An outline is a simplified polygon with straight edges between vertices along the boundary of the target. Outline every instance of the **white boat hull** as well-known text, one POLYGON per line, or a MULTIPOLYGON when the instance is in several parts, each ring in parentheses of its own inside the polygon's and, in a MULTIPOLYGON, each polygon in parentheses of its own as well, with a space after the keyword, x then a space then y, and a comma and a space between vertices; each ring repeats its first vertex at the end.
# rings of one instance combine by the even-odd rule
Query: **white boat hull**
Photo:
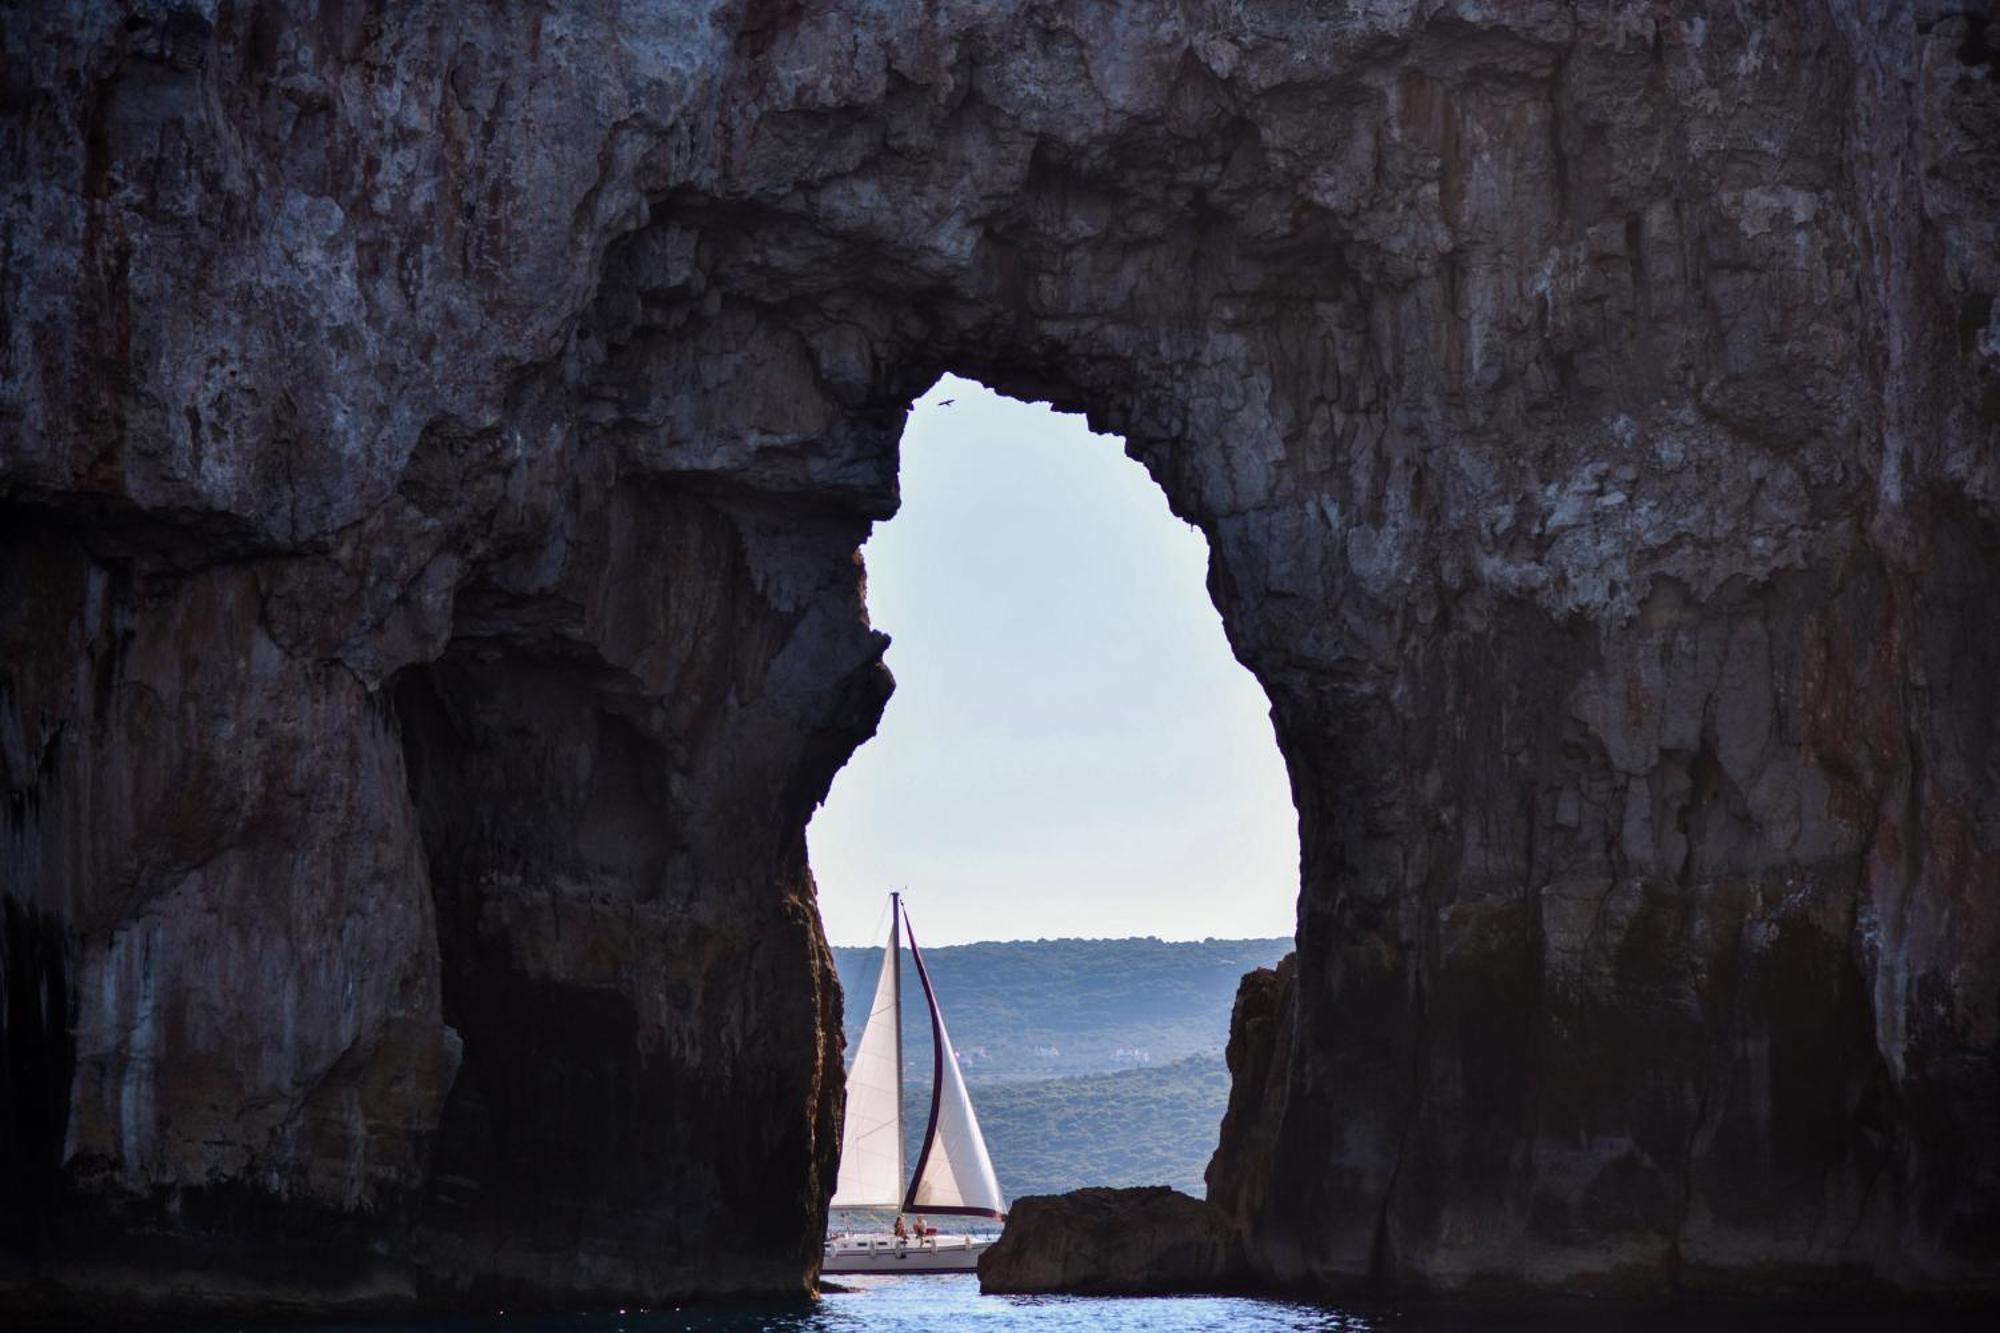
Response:
POLYGON ((991 1247, 997 1237, 965 1235, 942 1235, 905 1240, 882 1234, 858 1234, 830 1238, 826 1244, 821 1271, 825 1275, 877 1275, 907 1273, 967 1273, 976 1271, 978 1257, 991 1247))

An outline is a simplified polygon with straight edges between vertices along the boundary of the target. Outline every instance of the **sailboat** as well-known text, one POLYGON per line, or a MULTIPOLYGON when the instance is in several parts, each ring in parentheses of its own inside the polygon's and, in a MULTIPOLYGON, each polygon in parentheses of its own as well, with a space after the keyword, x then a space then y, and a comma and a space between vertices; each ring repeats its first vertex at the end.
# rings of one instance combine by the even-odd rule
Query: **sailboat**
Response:
POLYGON ((966 1233, 942 1234, 920 1222, 928 1214, 1005 1220, 1006 1208, 928 973, 898 893, 891 893, 889 936, 873 1001, 847 1077, 847 1103, 839 1171, 831 1209, 895 1210, 918 1221, 907 1233, 832 1231, 825 1242, 822 1273, 834 1274, 970 1272, 997 1237, 966 1233), (933 1080, 929 1114, 915 1167, 905 1185, 902 1102, 903 1068, 900 943, 904 935, 929 1009, 933 1042, 933 1080))

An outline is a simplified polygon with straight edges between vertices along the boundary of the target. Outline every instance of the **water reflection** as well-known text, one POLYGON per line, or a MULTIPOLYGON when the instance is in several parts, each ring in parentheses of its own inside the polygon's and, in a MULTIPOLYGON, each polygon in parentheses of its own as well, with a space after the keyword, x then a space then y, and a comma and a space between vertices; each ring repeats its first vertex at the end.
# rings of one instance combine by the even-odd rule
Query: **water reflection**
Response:
MULTIPOLYGON (((821 1303, 794 1307, 706 1305, 678 1309, 556 1316, 509 1314, 433 1321, 284 1325, 285 1333, 936 1333, 942 1329, 997 1333, 1052 1333, 1056 1330, 1090 1329, 1118 1333, 1206 1333, 1212 1330, 1253 1333, 1761 1333, 1956 1333, 1992 1327, 1979 1317, 1899 1312, 1724 1310, 1702 1307, 1674 1310, 1581 1307, 1504 1311, 1409 1305, 1335 1308, 1294 1302, 1212 1297, 1103 1299, 981 1296, 971 1276, 850 1278, 851 1290, 829 1294, 821 1303)), ((239 1324, 178 1333, 238 1333, 239 1324)))

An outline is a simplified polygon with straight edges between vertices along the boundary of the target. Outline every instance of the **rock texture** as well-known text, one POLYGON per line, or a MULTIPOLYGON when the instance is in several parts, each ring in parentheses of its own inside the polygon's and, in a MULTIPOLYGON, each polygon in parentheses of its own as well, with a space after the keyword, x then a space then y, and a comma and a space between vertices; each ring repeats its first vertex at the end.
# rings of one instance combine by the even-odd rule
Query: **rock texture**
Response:
POLYGON ((945 367, 1077 409, 1118 433, 1212 544, 1210 587, 1238 654, 1266 685, 1300 813, 1303 858, 1297 961, 1247 990, 1234 1045, 1238 1093, 1210 1186, 1267 1281, 1706 1291, 1847 1279, 1923 1291, 2000 1287, 2000 684, 2000 202, 2000 91, 1991 23, 1942 0, 1784 5, 1357 0, 1260 6, 1091 0, 512 6, 83 2, 0 10, 0 962, 0 1278, 117 1302, 430 1301, 798 1288, 811 1280, 839 1113, 837 993, 817 925, 802 826, 889 689, 853 552, 895 502, 895 441, 906 402, 945 367))
POLYGON ((1045 1294, 1104 1295, 1226 1291, 1245 1280, 1237 1232, 1219 1209, 1164 1186, 1116 1189, 1088 1188, 1057 1196, 1027 1196, 1015 1202, 999 1242, 980 1256, 979 1277, 982 1292, 1000 1294, 1045 1294))

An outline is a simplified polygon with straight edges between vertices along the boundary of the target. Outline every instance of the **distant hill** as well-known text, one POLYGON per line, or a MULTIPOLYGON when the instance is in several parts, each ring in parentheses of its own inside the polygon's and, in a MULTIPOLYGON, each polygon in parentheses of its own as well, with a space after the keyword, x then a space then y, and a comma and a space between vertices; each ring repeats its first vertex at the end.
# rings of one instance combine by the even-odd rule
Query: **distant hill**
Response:
MULTIPOLYGON (((1166 1184, 1200 1198, 1205 1195, 1204 1175, 1227 1105, 1230 1078, 1221 1054, 1206 1054, 1161 1066, 1058 1079, 983 1084, 974 1090, 975 1109, 1002 1189, 1010 1201, 1027 1194, 1059 1193, 1089 1185, 1116 1186, 1166 1184)), ((929 1104, 929 1077, 905 1085, 906 1171, 912 1170, 929 1104)))
MULTIPOLYGON (((1229 1093, 1223 1053, 1236 986, 1244 972, 1274 964, 1292 947, 1290 939, 1210 940, 1182 943, 1139 939, 990 942, 924 951, 1003 1188, 1010 1198, 1093 1185, 1167 1184, 1199 1196, 1229 1093)), ((904 957, 905 1124, 911 1158, 930 1104, 931 1038, 914 966, 904 957)), ((882 951, 877 947, 834 949, 845 993, 850 1056, 876 982, 882 951)))
POLYGON ((1230 1089, 1227 1068, 1221 1054, 1208 1054, 1161 1066, 1062 1079, 984 1085, 975 1091, 976 1107, 1001 1186, 1011 1201, 1025 1194, 1058 1193, 1089 1185, 1117 1186, 1167 1184, 1199 1198, 1205 1196, 1204 1172, 1215 1148, 1230 1089))
MULTIPOLYGON (((1219 1053, 1226 1043, 1229 1012, 1242 974, 1274 963, 1293 946, 1288 938, 1179 942, 1133 938, 1112 940, 1065 939, 977 943, 923 951, 968 1083, 1075 1076, 1170 1064, 1194 1055, 1219 1053)), ((833 949, 846 998, 846 1028, 849 1050, 858 1039, 883 955, 877 947, 833 949)), ((914 968, 906 954, 903 962, 905 1078, 929 1081, 930 1036, 914 968)))

